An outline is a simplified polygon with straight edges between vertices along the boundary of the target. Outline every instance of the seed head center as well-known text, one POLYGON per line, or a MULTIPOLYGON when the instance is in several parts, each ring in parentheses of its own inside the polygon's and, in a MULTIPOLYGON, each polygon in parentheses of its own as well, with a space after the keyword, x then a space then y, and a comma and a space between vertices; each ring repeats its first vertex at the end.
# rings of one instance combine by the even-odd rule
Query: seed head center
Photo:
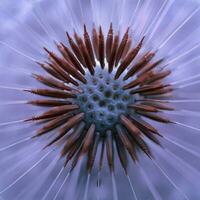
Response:
POLYGON ((119 121, 119 116, 124 113, 128 113, 128 104, 132 102, 133 104, 134 99, 129 93, 129 92, 122 89, 125 82, 121 79, 114 80, 114 72, 109 74, 106 69, 101 69, 101 66, 96 66, 94 77, 89 73, 86 74, 87 84, 81 84, 81 89, 83 92, 79 95, 77 100, 81 110, 85 113, 85 120, 88 124, 94 123, 96 126, 96 130, 100 132, 104 132, 105 130, 114 128, 115 124, 119 121))

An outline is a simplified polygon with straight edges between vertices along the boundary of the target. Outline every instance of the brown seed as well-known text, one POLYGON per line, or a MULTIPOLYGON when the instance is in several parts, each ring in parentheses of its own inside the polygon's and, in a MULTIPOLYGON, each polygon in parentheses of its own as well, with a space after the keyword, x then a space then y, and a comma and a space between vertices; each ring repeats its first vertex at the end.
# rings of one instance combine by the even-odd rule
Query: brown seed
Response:
POLYGON ((93 37, 92 35, 93 46, 95 53, 97 59, 99 60, 99 40, 97 32, 95 27, 93 27, 93 37))
POLYGON ((103 69, 105 65, 104 60, 105 56, 105 52, 103 51, 105 51, 104 46, 104 37, 101 26, 100 25, 99 32, 99 59, 102 69, 103 69))
POLYGON ((117 152, 122 166, 125 172, 125 174, 128 174, 128 168, 127 170, 128 165, 128 162, 125 148, 123 144, 119 138, 120 137, 116 135, 115 141, 116 143, 117 152))
POLYGON ((107 158, 109 167, 111 172, 114 171, 114 161, 113 163, 114 159, 113 146, 113 142, 112 133, 109 129, 107 132, 106 130, 106 146, 107 158))
POLYGON ((87 49, 90 56, 90 58, 92 62, 94 67, 96 66, 95 58, 94 55, 91 42, 89 35, 87 31, 86 25, 84 25, 84 35, 85 45, 87 49))
POLYGON ((71 47, 74 53, 79 61, 83 66, 87 67, 84 61, 84 59, 80 49, 79 48, 72 39, 68 33, 67 31, 66 35, 67 33, 68 40, 71 47))
POLYGON ((78 114, 68 119, 68 120, 64 125, 64 127, 60 129, 60 134, 49 143, 48 146, 49 146, 61 139, 61 138, 67 134, 70 129, 76 125, 78 125, 83 119, 84 115, 85 114, 82 113, 78 114))
POLYGON ((79 109, 79 106, 77 105, 65 105, 61 106, 55 107, 43 113, 42 114, 31 118, 30 120, 39 120, 51 118, 56 117, 60 115, 66 114, 67 113, 71 111, 79 109))
POLYGON ((139 129, 132 123, 130 119, 123 115, 121 115, 120 118, 121 123, 129 130, 131 134, 135 136, 139 136, 141 133, 139 129))
POLYGON ((151 113, 139 111, 137 111, 137 113, 146 117, 154 120, 162 123, 172 123, 170 120, 165 117, 151 113))
POLYGON ((109 61, 108 65, 109 73, 111 73, 112 72, 115 61, 117 51, 119 40, 119 34, 116 34, 114 40, 112 47, 109 61))
POLYGON ((109 62, 111 53, 113 42, 113 33, 112 24, 111 22, 107 37, 106 42, 106 57, 108 64, 109 62))
POLYGON ((55 98, 76 98, 76 95, 75 94, 66 92, 61 90, 45 89, 27 89, 23 90, 34 94, 36 94, 42 96, 50 97, 55 98))
POLYGON ((41 75, 35 74, 33 74, 33 77, 37 80, 45 85, 49 86, 50 87, 59 89, 64 90, 72 90, 74 89, 70 87, 64 84, 64 83, 57 80, 53 78, 49 77, 45 77, 41 75))
POLYGON ((80 139, 80 138, 82 134, 82 138, 84 134, 83 133, 85 125, 84 121, 83 123, 82 121, 75 129, 72 133, 68 138, 65 145, 64 146, 61 153, 61 156, 65 156, 70 149, 73 145, 75 143, 80 139))
POLYGON ((96 156, 98 146, 100 137, 100 133, 96 133, 95 136, 93 143, 90 149, 88 154, 88 158, 87 165, 88 173, 91 173, 91 171, 93 167, 96 156))
POLYGON ((51 120, 45 125, 40 129, 37 131, 36 136, 33 137, 37 137, 49 132, 54 129, 60 126, 66 122, 68 118, 69 118, 73 115, 69 113, 58 117, 55 117, 57 118, 51 120))
POLYGON ((73 66, 79 70, 84 76, 85 74, 85 72, 83 68, 79 62, 70 50, 62 43, 61 44, 62 47, 64 52, 66 52, 66 53, 69 58, 69 59, 65 61, 70 62, 68 61, 72 62, 69 64, 73 64, 73 66))
POLYGON ((154 107, 149 105, 139 104, 131 104, 127 106, 136 110, 150 112, 159 112, 157 111, 159 110, 154 107))
POLYGON ((126 46, 128 40, 128 36, 129 28, 128 28, 122 39, 117 51, 116 58, 115 66, 117 66, 121 58, 126 46))
POLYGON ((121 63, 116 73, 115 78, 116 79, 118 79, 120 76, 129 65, 137 55, 138 54, 140 49, 141 49, 144 38, 144 36, 141 41, 140 41, 138 45, 129 52, 121 63))
POLYGON ((123 60, 125 58, 129 51, 131 47, 132 43, 132 39, 129 37, 124 49, 124 51, 123 51, 121 59, 123 60))
POLYGON ((33 100, 26 102, 29 104, 35 105, 37 106, 52 107, 57 106, 61 106, 71 104, 71 103, 70 101, 60 100, 54 100, 44 99, 40 99, 38 100, 33 100))
POLYGON ((129 71, 127 73, 124 78, 124 80, 126 80, 130 78, 132 76, 137 72, 145 67, 147 63, 149 63, 154 56, 156 54, 152 52, 148 52, 150 53, 146 53, 140 60, 137 64, 133 65, 129 71))
POLYGON ((131 141, 127 134, 126 130, 124 129, 123 128, 121 125, 117 125, 116 128, 118 135, 119 139, 124 146, 128 151, 131 157, 134 162, 138 159, 135 151, 135 143, 131 141))

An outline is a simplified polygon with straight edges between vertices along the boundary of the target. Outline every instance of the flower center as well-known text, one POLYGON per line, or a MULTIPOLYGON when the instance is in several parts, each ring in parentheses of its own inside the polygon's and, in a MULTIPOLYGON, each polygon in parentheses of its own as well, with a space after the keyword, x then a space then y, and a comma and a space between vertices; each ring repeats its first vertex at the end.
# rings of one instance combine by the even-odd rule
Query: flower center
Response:
POLYGON ((127 105, 134 102, 134 96, 129 94, 128 90, 123 90, 122 88, 125 82, 120 78, 116 80, 114 79, 115 71, 114 69, 112 73, 107 73, 107 69, 103 69, 97 64, 95 71, 95 75, 93 76, 88 72, 85 77, 87 81, 87 84, 80 84, 80 88, 83 92, 80 94, 78 94, 77 103, 80 107, 80 108, 85 114, 85 120, 87 123, 89 125, 93 123, 96 125, 96 130, 102 133, 106 130, 114 128, 115 124, 119 121, 119 116, 124 113, 129 113, 129 109, 128 109, 127 105))

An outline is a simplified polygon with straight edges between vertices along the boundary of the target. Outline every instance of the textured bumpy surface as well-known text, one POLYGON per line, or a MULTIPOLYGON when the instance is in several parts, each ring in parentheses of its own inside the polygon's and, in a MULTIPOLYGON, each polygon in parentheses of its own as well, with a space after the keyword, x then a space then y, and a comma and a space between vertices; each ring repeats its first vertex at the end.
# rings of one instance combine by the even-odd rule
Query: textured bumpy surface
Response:
POLYGON ((96 66, 94 77, 89 74, 86 75, 87 85, 81 83, 80 87, 83 93, 78 96, 77 103, 80 107, 80 108, 85 114, 85 120, 87 124, 95 123, 97 131, 104 132, 109 129, 113 129, 115 124, 119 121, 119 116, 122 114, 128 114, 131 112, 128 106, 130 103, 134 103, 135 98, 136 100, 136 94, 134 98, 134 96, 130 95, 128 91, 123 90, 124 81, 121 78, 117 80, 114 79, 114 71, 112 74, 108 73, 105 69, 101 69, 100 66, 96 66))

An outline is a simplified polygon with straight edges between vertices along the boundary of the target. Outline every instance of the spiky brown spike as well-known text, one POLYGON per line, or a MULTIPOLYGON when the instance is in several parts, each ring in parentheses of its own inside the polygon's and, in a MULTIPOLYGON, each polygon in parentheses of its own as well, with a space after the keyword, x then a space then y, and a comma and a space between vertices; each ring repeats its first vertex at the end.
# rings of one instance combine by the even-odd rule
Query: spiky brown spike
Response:
POLYGON ((145 54, 137 64, 133 65, 129 71, 127 73, 124 78, 124 80, 127 80, 128 79, 140 70, 145 67, 147 63, 149 63, 154 56, 155 54, 154 52, 150 52, 146 54, 145 54))
POLYGON ((62 77, 64 76, 62 76, 56 71, 50 67, 46 64, 45 63, 41 63, 37 62, 38 66, 39 64, 41 68, 42 66, 42 70, 43 69, 52 76, 59 80, 63 81, 67 81, 66 80, 65 78, 62 77))
POLYGON ((115 171, 114 170, 114 159, 113 144, 113 140, 112 133, 109 129, 107 132, 106 130, 106 146, 107 158, 109 167, 111 172, 115 171))
POLYGON ((148 123, 142 119, 141 120, 141 116, 140 118, 132 115, 130 115, 130 117, 134 124, 138 127, 138 126, 148 130, 149 131, 155 134, 160 135, 158 131, 158 130, 148 123))
POLYGON ((144 80, 144 84, 151 84, 157 82, 155 81, 159 81, 165 78, 171 74, 171 70, 168 70, 164 71, 159 72, 161 73, 156 73, 150 77, 149 78, 148 80, 147 78, 145 82, 144 80))
POLYGON ((73 104, 69 101, 63 100, 55 100, 43 99, 40 99, 36 100, 32 100, 27 102, 27 104, 30 104, 38 106, 47 107, 63 106, 64 105, 73 104))
POLYGON ((126 151, 124 146, 119 137, 120 136, 116 136, 115 140, 116 144, 117 152, 122 166, 125 172, 125 174, 128 174, 128 168, 127 170, 128 164, 128 163, 126 151))
POLYGON ((90 57, 87 49, 84 43, 83 44, 83 40, 77 36, 76 31, 75 33, 75 37, 77 41, 80 51, 81 50, 84 60, 84 61, 86 64, 86 66, 92 75, 94 75, 94 69, 91 58, 90 57))
POLYGON ((101 144, 101 150, 100 154, 99 165, 98 170, 101 171, 103 166, 104 155, 105 143, 105 139, 103 136, 101 144))
POLYGON ((111 53, 113 41, 113 33, 112 24, 111 22, 107 37, 106 42, 106 57, 108 64, 109 62, 111 53))
POLYGON ((64 83, 57 80, 53 78, 49 77, 45 77, 41 75, 35 74, 33 74, 33 77, 37 80, 45 85, 46 85, 53 88, 64 90, 72 90, 74 89, 70 87, 64 84, 64 83))
POLYGON ((127 28, 127 30, 124 35, 122 39, 118 49, 117 50, 116 59, 115 66, 117 66, 121 58, 126 46, 128 39, 129 35, 128 37, 129 28, 127 28))
POLYGON ((175 109, 163 103, 148 101, 150 102, 146 101, 146 102, 142 102, 144 103, 142 104, 151 105, 156 108, 162 110, 167 110, 171 111, 175 109))
POLYGON ((117 33, 114 38, 114 41, 112 47, 109 61, 108 65, 109 73, 111 73, 112 72, 115 61, 117 51, 119 40, 119 34, 117 33))
POLYGON ((50 67, 56 71, 60 76, 62 76, 67 83, 71 83, 76 86, 79 86, 78 82, 76 81, 72 78, 71 77, 69 74, 67 74, 65 70, 56 63, 53 61, 51 62, 53 63, 47 63, 49 66, 50 67))
POLYGON ((87 31, 86 25, 84 25, 84 37, 85 45, 87 49, 90 56, 90 58, 94 67, 96 66, 95 58, 94 55, 91 42, 89 35, 87 31))
POLYGON ((143 85, 146 79, 147 79, 153 75, 153 71, 152 73, 151 71, 147 73, 142 75, 143 76, 140 76, 133 80, 129 83, 123 86, 124 91, 125 90, 133 88, 139 85, 143 85))
POLYGON ((76 125, 77 125, 83 120, 84 114, 80 113, 81 114, 78 114, 68 119, 68 120, 64 125, 64 127, 60 129, 60 134, 50 142, 47 146, 49 146, 53 144, 59 140, 68 133, 69 130, 76 125))
POLYGON ((156 138, 156 136, 149 131, 143 127, 139 127, 139 128, 143 134, 147 137, 152 141, 158 145, 161 146, 161 145, 160 141, 156 138))
POLYGON ((104 60, 105 56, 105 52, 103 51, 105 51, 104 44, 104 37, 101 26, 100 25, 99 32, 99 61, 101 65, 102 69, 103 69, 105 65, 104 60))
POLYGON ((131 143, 133 142, 129 139, 125 129, 122 129, 124 128, 120 125, 117 125, 116 128, 118 135, 119 138, 121 142, 128 151, 131 157, 134 162, 137 160, 137 156, 135 150, 135 143, 131 143))
POLYGON ((141 41, 140 41, 138 45, 129 52, 121 63, 116 73, 115 78, 116 79, 118 79, 120 76, 129 65, 137 55, 139 52, 142 46, 142 45, 144 38, 144 36, 141 41))
POLYGON ((152 112, 158 112, 158 109, 154 107, 149 105, 139 104, 132 104, 128 105, 128 107, 139 111, 152 112))
POLYGON ((92 36, 93 46, 95 53, 97 59, 99 60, 99 40, 97 32, 95 26, 93 28, 92 34, 93 32, 92 36))
POLYGON ((140 137, 134 137, 134 141, 135 140, 137 144, 144 153, 150 158, 152 158, 153 157, 151 152, 148 146, 144 140, 140 137))
POLYGON ((61 90, 45 89, 27 89, 23 90, 34 94, 36 94, 42 96, 50 97, 55 98, 76 98, 76 95, 75 94, 66 92, 61 90))
POLYGON ((163 123, 172 123, 170 120, 165 117, 151 113, 139 111, 137 111, 137 113, 150 119, 163 123))
POLYGON ((86 64, 85 64, 83 56, 79 48, 75 43, 70 36, 68 32, 65 34, 67 34, 68 40, 71 47, 74 53, 81 64, 86 67, 86 64))
POLYGON ((82 148, 81 149, 81 154, 84 154, 89 151, 90 146, 93 142, 93 140, 95 132, 95 124, 91 124, 90 128, 88 130, 84 139, 82 148))
POLYGON ((132 43, 132 39, 130 37, 130 35, 126 44, 123 52, 122 55, 121 59, 123 60, 126 56, 131 48, 132 43))
POLYGON ((66 155, 67 153, 70 149, 81 137, 81 135, 85 135, 83 133, 85 125, 84 121, 83 123, 82 121, 75 129, 73 132, 68 138, 63 148, 61 153, 61 157, 66 155))
POLYGON ((59 132, 60 132, 60 135, 64 135, 66 132, 70 130, 70 128, 74 127, 74 126, 79 124, 84 118, 85 113, 84 115, 84 113, 81 113, 77 114, 69 119, 64 126, 64 127, 61 128, 59 132))
POLYGON ((172 92, 173 90, 172 86, 168 85, 169 86, 165 86, 161 88, 146 92, 143 92, 142 95, 145 96, 160 96, 165 95, 172 92))
POLYGON ((95 136, 94 141, 90 149, 88 154, 87 169, 89 174, 91 173, 94 163, 96 156, 98 146, 100 137, 100 133, 96 133, 95 136))
POLYGON ((137 136, 141 135, 141 133, 139 129, 134 125, 130 119, 123 115, 121 115, 120 118, 121 123, 129 130, 132 135, 137 136))
POLYGON ((146 67, 142 70, 141 71, 139 75, 139 76, 143 75, 148 72, 154 69, 165 60, 163 59, 161 59, 153 63, 151 63, 145 66, 146 67))
POLYGON ((71 111, 73 111, 79 109, 79 106, 77 105, 65 105, 61 106, 55 107, 45 112, 38 116, 33 117, 29 120, 39 120, 51 118, 56 117, 60 115, 62 115, 71 111))
POLYGON ((137 89, 131 90, 131 92, 129 93, 133 94, 137 94, 137 93, 141 94, 149 92, 154 92, 154 91, 162 89, 171 85, 155 84, 157 85, 149 85, 141 87, 137 89))
POLYGON ((87 83, 86 79, 72 66, 71 67, 70 63, 63 59, 58 57, 58 56, 53 53, 49 51, 45 48, 45 49, 49 54, 51 59, 59 66, 65 71, 71 75, 75 78, 79 80, 84 83, 87 83))
MULTIPOLYGON (((70 149, 67 155, 66 160, 64 165, 65 167, 68 163, 75 155, 79 153, 82 142, 82 138, 80 138, 77 142, 73 144, 73 145, 70 149)), ((71 168, 71 172, 73 169, 74 168, 71 168)))
POLYGON ((63 47, 63 52, 67 55, 69 59, 66 59, 67 62, 71 61, 69 62, 71 62, 70 65, 72 63, 74 67, 78 69, 84 76, 85 74, 85 72, 83 68, 79 62, 70 50, 62 43, 61 42, 62 49, 63 47))
POLYGON ((64 115, 63 115, 51 120, 52 121, 50 121, 35 133, 37 134, 33 137, 37 137, 47 133, 56 128, 60 126, 66 122, 68 118, 69 118, 73 115, 69 113, 64 115))
POLYGON ((79 151, 76 155, 74 159, 73 160, 71 167, 70 171, 71 170, 72 171, 76 166, 81 157, 82 156, 86 153, 90 152, 89 151, 89 149, 92 143, 93 143, 93 139, 95 131, 95 126, 93 123, 88 130, 85 137, 84 138, 83 142, 79 151))

